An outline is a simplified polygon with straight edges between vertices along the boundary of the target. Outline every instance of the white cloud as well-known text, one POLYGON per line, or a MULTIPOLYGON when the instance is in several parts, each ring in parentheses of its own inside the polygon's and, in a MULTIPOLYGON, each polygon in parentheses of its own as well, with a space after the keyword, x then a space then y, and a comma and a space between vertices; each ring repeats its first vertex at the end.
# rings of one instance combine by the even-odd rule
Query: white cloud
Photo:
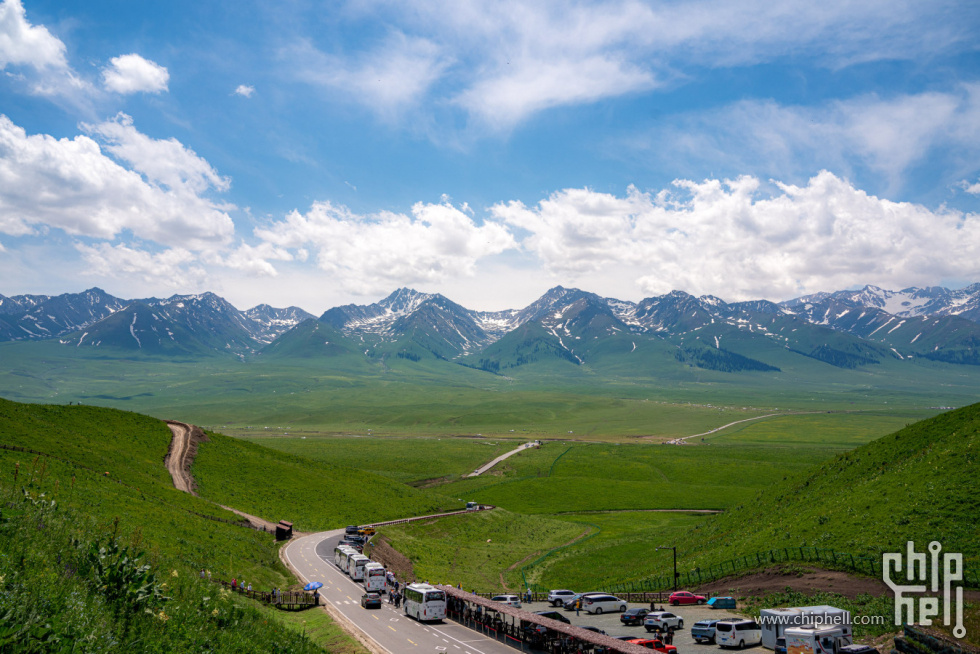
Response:
POLYGON ((96 126, 113 139, 108 147, 118 149, 120 158, 135 161, 135 170, 127 169, 103 153, 98 143, 87 136, 58 139, 43 134, 29 135, 5 116, 0 115, 0 233, 20 236, 38 233, 50 228, 63 230, 68 234, 109 240, 126 231, 138 238, 193 250, 211 248, 230 241, 234 228, 226 208, 198 194, 208 182, 220 189, 205 164, 175 142, 148 139, 120 120, 96 126), (150 153, 160 157, 160 161, 150 164, 150 153), (160 187, 160 181, 171 188, 160 187))
POLYGON ((102 138, 108 151, 154 182, 163 184, 173 190, 183 189, 195 194, 199 194, 211 188, 224 192, 230 188, 230 179, 220 176, 207 161, 175 139, 158 140, 141 133, 134 127, 132 117, 120 112, 114 119, 95 125, 82 124, 85 130, 102 138))
POLYGON ((417 105, 433 83, 441 76, 448 63, 439 47, 428 39, 409 37, 400 32, 393 32, 374 50, 344 58, 323 53, 308 42, 299 43, 284 53, 293 63, 296 75, 304 81, 328 89, 341 91, 385 119, 393 120, 403 111, 417 105))
POLYGON ((168 91, 169 73, 166 68, 137 54, 133 53, 112 58, 109 65, 103 69, 103 84, 107 90, 122 94, 129 94, 141 92, 156 93, 168 91))
POLYGON ((9 67, 30 67, 34 71, 24 77, 30 88, 30 92, 40 95, 69 95, 88 88, 87 84, 78 78, 67 62, 65 44, 42 25, 33 25, 26 19, 26 12, 20 0, 4 0, 0 5, 0 70, 5 70, 9 67))
POLYGON ((961 184, 962 188, 968 193, 974 195, 980 195, 980 181, 972 184, 964 180, 961 184))
POLYGON ((254 94, 255 90, 254 86, 248 85, 240 85, 235 89, 234 94, 247 98, 249 98, 254 94))
POLYGON ((448 204, 415 204, 411 216, 386 212, 370 216, 355 215, 346 208, 326 202, 317 202, 305 215, 295 211, 266 229, 257 229, 255 235, 266 243, 285 250, 300 250, 308 247, 316 252, 317 267, 331 274, 342 287, 354 293, 386 292, 398 285, 433 282, 473 274, 478 260, 514 247, 514 240, 505 227, 494 222, 476 223, 465 212, 448 204))
MULTIPOLYGON (((640 139, 631 139, 627 147, 644 151, 655 151, 664 160, 702 168, 707 165, 738 170, 760 170, 785 177, 807 174, 816 166, 838 170, 871 169, 880 175, 893 190, 899 187, 910 170, 941 148, 949 161, 961 160, 968 171, 980 153, 980 84, 965 84, 953 90, 883 98, 871 95, 830 102, 814 107, 784 106, 772 101, 748 100, 713 111, 666 120, 657 132, 640 139)), ((956 170, 953 175, 963 174, 967 170, 956 170)))
POLYGON ((127 279, 135 276, 140 278, 144 284, 148 284, 158 287, 176 289, 199 288, 207 276, 205 269, 195 264, 197 256, 184 248, 171 248, 154 253, 149 251, 120 244, 99 243, 94 245, 77 243, 76 248, 91 268, 84 274, 92 276, 127 279))
POLYGON ((825 170, 800 187, 776 183, 777 193, 759 198, 760 181, 747 176, 735 180, 675 181, 674 188, 652 195, 631 187, 624 198, 582 189, 560 191, 532 208, 514 202, 494 206, 490 212, 497 219, 527 234, 521 245, 539 259, 547 271, 567 280, 619 267, 636 271, 636 284, 646 296, 677 289, 735 299, 758 298, 788 298, 804 292, 845 288, 858 283, 875 283, 887 287, 933 284, 944 278, 970 279, 980 276, 980 216, 947 210, 931 211, 919 205, 892 202, 869 195, 825 170))
POLYGON ((803 57, 817 65, 832 67, 886 59, 915 60, 943 53, 972 50, 975 42, 971 21, 956 0, 925 4, 909 0, 870 0, 857 4, 844 0, 815 3, 808 0, 705 0, 682 3, 629 0, 609 2, 543 0, 531 4, 520 0, 483 0, 410 3, 381 0, 356 4, 349 16, 370 21, 383 15, 385 24, 397 25, 397 36, 364 52, 320 58, 311 75, 327 84, 356 91, 363 100, 398 110, 427 96, 433 108, 449 103, 463 108, 478 124, 498 130, 508 130, 538 112, 555 106, 576 105, 656 88, 684 77, 699 68, 726 68, 803 57), (401 71, 388 79, 390 97, 369 89, 371 81, 385 79, 374 71, 401 71))
POLYGON ((61 40, 54 36, 43 26, 33 26, 26 20, 26 12, 20 0, 4 0, 0 5, 0 71, 11 65, 28 65, 39 70, 48 68, 55 69, 66 69, 68 65, 65 55, 65 45, 61 40))

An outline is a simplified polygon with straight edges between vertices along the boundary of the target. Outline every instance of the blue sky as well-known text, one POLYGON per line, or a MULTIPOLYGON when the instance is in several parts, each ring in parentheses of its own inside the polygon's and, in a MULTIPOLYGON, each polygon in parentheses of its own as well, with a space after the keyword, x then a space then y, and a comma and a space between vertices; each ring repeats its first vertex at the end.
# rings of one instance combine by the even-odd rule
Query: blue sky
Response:
POLYGON ((262 302, 317 312, 345 302, 373 302, 401 285, 441 293, 473 309, 522 307, 558 283, 632 301, 676 289, 730 299, 779 298, 870 284, 891 288, 980 282, 980 5, 974 2, 785 2, 704 0, 699 2, 386 2, 83 2, 2 0, 0 15, 0 294, 59 293, 97 285, 120 297, 163 296, 212 290, 244 309, 262 302))

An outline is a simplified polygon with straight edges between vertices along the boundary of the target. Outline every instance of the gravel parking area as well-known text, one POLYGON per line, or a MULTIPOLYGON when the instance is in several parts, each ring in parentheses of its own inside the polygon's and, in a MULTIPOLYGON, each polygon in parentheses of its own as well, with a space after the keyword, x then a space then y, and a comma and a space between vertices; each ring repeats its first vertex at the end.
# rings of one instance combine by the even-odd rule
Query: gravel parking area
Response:
MULTIPOLYGON (((679 654, 694 651, 708 651, 718 649, 715 644, 697 644, 690 635, 690 627, 700 620, 709 619, 720 619, 736 617, 744 617, 728 611, 712 609, 706 606, 682 606, 672 607, 664 604, 663 609, 681 617, 684 622, 684 628, 675 632, 673 643, 679 650, 679 654)), ((577 617, 574 611, 555 609, 545 602, 536 602, 529 604, 525 603, 523 607, 527 611, 560 610, 575 626, 592 626, 597 627, 614 637, 629 635, 639 638, 652 637, 656 634, 648 634, 643 626, 627 626, 621 623, 619 613, 607 613, 600 615, 590 615, 583 611, 577 617)), ((648 604, 631 603, 629 608, 638 607, 649 608, 648 604)), ((761 646, 746 648, 762 650, 761 646)), ((657 604, 658 611, 661 605, 657 604)))

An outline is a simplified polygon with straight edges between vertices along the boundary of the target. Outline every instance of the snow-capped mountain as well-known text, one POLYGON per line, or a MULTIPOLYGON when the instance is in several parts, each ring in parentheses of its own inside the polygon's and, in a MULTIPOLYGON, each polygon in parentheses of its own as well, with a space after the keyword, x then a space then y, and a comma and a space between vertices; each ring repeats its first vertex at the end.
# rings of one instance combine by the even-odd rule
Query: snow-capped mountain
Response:
POLYGON ((106 318, 124 307, 128 302, 112 296, 97 288, 93 288, 81 293, 65 294, 56 296, 22 295, 8 298, 0 296, 0 312, 5 319, 0 325, 0 340, 16 340, 52 338, 84 328, 106 318))
POLYGON ((298 307, 279 309, 263 304, 243 312, 213 293, 127 301, 115 298, 98 289, 58 296, 0 296, 0 340, 38 340, 58 338, 63 344, 84 347, 108 347, 159 354, 196 356, 220 352, 237 356, 300 357, 307 347, 311 356, 360 358, 382 365, 395 359, 448 361, 495 372, 541 362, 615 367, 626 372, 645 356, 643 366, 680 364, 726 371, 776 371, 801 356, 840 368, 919 358, 980 365, 980 325, 969 319, 980 298, 980 283, 958 291, 938 288, 889 291, 869 286, 861 290, 816 294, 779 304, 763 300, 729 303, 712 296, 695 297, 680 290, 634 303, 558 285, 524 308, 493 312, 472 311, 443 296, 402 288, 374 304, 335 306, 316 319, 298 307))
POLYGON ((270 343, 282 334, 308 319, 314 319, 313 315, 300 308, 293 306, 285 308, 274 308, 267 304, 260 304, 242 313, 249 320, 246 324, 253 338, 258 342, 264 344, 270 343))
POLYGON ((912 287, 897 291, 893 291, 870 285, 858 290, 811 294, 785 302, 781 305, 792 311, 804 314, 813 322, 828 324, 833 313, 856 307, 876 308, 895 316, 906 318, 921 316, 958 316, 980 323, 980 283, 956 290, 939 287, 916 288, 912 287))

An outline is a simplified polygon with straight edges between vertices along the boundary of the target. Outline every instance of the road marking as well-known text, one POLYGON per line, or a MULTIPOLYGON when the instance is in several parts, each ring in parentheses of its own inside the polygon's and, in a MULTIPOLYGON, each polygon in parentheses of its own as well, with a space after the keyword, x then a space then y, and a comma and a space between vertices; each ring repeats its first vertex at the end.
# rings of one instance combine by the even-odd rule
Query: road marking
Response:
POLYGON ((405 639, 407 640, 415 646, 417 647, 418 646, 417 643, 416 643, 410 639, 405 639))
POLYGON ((391 629, 391 630, 396 632, 397 630, 393 627, 390 625, 388 625, 388 628, 391 629))

